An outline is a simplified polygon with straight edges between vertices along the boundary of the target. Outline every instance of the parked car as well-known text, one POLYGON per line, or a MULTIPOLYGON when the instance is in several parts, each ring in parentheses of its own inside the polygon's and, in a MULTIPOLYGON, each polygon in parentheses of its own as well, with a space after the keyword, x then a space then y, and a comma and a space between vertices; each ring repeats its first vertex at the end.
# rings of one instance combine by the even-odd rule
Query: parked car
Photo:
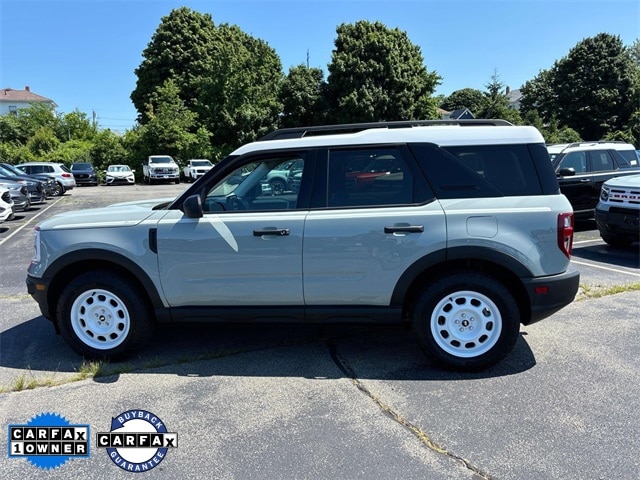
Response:
POLYGON ((27 175, 18 175, 2 166, 0 166, 0 179, 14 181, 23 184, 27 189, 29 199, 31 204, 40 204, 46 202, 45 182, 32 178, 27 175))
POLYGON ((109 165, 105 173, 105 185, 115 185, 120 184, 133 185, 135 182, 134 171, 127 165, 109 165))
POLYGON ((287 162, 279 168, 270 171, 264 180, 262 190, 265 193, 269 192, 273 195, 279 195, 293 188, 293 177, 302 171, 303 165, 302 161, 298 160, 287 162))
POLYGON ((6 180, 0 179, 0 186, 8 189, 16 211, 26 211, 31 207, 31 203, 29 198, 28 191, 27 187, 22 183, 10 180, 6 180))
POLYGON ((552 164, 556 172, 561 191, 569 200, 573 207, 576 218, 593 218, 601 191, 604 182, 612 178, 640 173, 639 165, 633 165, 619 152, 622 145, 609 142, 580 142, 568 145, 553 159, 552 164))
POLYGON ((447 121, 378 122, 366 124, 284 129, 239 148, 173 200, 130 202, 54 216, 40 223, 35 232, 36 254, 28 269, 27 287, 44 317, 51 320, 69 346, 85 358, 117 358, 136 353, 149 338, 156 322, 341 322, 411 324, 421 348, 439 365, 464 370, 478 370, 498 363, 510 352, 518 340, 520 324, 529 325, 555 313, 573 300, 579 286, 579 273, 570 260, 573 237, 573 214, 570 203, 560 191, 541 133, 532 126, 515 126, 501 120, 447 121), (392 156, 398 169, 367 191, 349 188, 346 166, 355 158, 383 158, 392 156), (299 189, 277 195, 266 194, 261 187, 271 172, 281 170, 292 162, 302 162, 299 189))
POLYGON ((605 242, 612 246, 621 247, 628 246, 635 242, 640 240, 640 174, 620 177, 608 180, 603 184, 600 197, 595 212, 596 223, 601 236, 605 242))
POLYGON ((3 223, 4 221, 13 219, 14 215, 14 205, 9 191, 7 188, 0 186, 0 223, 3 223))
POLYGON ((43 185, 46 198, 50 198, 53 196, 57 196, 59 188, 54 176, 49 174, 35 174, 31 175, 27 174, 18 168, 14 165, 6 163, 0 163, 0 167, 1 166, 17 175, 44 182, 44 185, 43 185))
POLYGON ((143 163, 143 182, 151 184, 163 181, 175 182, 177 185, 180 181, 180 171, 178 165, 170 155, 150 155, 143 163))
POLYGON ((73 175, 77 185, 89 185, 98 186, 98 173, 95 169, 91 163, 85 162, 77 162, 72 164, 70 170, 73 175))
POLYGON ((206 173, 214 167, 210 160, 206 159, 189 159, 186 165, 183 169, 183 174, 185 178, 188 182, 192 182, 203 176, 206 173))
POLYGON ((68 191, 72 190, 76 185, 75 178, 68 168, 64 164, 57 162, 27 162, 16 166, 18 168, 26 173, 31 175, 36 174, 53 174, 59 187, 58 194, 62 195, 68 191))

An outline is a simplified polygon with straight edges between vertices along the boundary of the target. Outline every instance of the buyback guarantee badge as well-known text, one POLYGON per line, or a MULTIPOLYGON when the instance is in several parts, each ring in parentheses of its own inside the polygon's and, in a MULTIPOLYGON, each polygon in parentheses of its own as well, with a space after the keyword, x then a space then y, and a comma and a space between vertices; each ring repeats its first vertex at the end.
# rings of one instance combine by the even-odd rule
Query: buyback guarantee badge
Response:
POLYGON ((166 427, 160 418, 152 413, 144 410, 129 410, 111 419, 111 432, 97 433, 96 440, 98 448, 105 448, 112 462, 122 469, 129 472, 142 472, 151 470, 164 460, 169 448, 176 448, 178 443, 178 433, 169 433, 166 427))

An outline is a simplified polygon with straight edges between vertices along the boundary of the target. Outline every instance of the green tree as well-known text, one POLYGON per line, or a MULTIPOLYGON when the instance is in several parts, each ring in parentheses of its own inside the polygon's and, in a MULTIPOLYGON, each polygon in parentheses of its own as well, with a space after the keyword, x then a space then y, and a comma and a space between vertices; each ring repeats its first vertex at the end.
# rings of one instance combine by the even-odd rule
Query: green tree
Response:
POLYGON ((441 103, 440 107, 448 111, 452 111, 460 109, 467 108, 477 117, 484 108, 485 99, 483 93, 479 90, 468 88, 462 88, 464 89, 457 90, 453 92, 441 103))
POLYGON ((411 43, 406 33, 396 28, 391 30, 379 22, 358 21, 354 24, 342 24, 337 27, 337 37, 329 66, 328 87, 328 98, 332 120, 342 123, 427 118, 436 118, 435 101, 430 98, 441 79, 435 72, 428 72, 419 47, 411 43))
POLYGON ((30 137, 26 143, 27 146, 36 159, 41 159, 48 158, 48 155, 57 149, 60 143, 60 142, 52 128, 48 126, 44 126, 39 129, 30 137))
POLYGON ((88 118, 87 114, 76 109, 70 113, 59 115, 57 126, 57 136, 61 141, 76 140, 90 140, 96 135, 97 131, 96 127, 88 118))
POLYGON ((111 164, 129 164, 129 156, 122 139, 112 131, 107 129, 97 133, 93 140, 90 152, 91 161, 98 171, 105 170, 111 164))
POLYGON ((142 159, 149 155, 156 154, 165 154, 173 156, 177 161, 189 158, 196 158, 204 156, 208 152, 209 144, 208 132, 203 128, 197 128, 197 115, 186 107, 179 96, 179 89, 173 80, 169 79, 151 96, 146 112, 148 122, 140 127, 137 133, 135 149, 137 156, 132 165, 140 169, 142 159))
POLYGON ((629 49, 624 47, 619 37, 604 32, 593 37, 582 40, 571 50, 567 56, 557 61, 549 71, 543 71, 535 78, 523 87, 524 98, 522 105, 524 112, 535 108, 545 122, 549 122, 552 116, 556 117, 560 125, 568 126, 577 131, 582 138, 589 140, 600 139, 613 132, 628 129, 629 122, 637 107, 636 68, 629 49))
POLYGON ((32 103, 27 107, 18 109, 16 113, 16 119, 18 124, 19 138, 20 143, 25 144, 42 129, 45 128, 54 132, 58 131, 59 120, 52 106, 48 104, 38 103, 32 103))
POLYGON ((283 81, 279 96, 282 107, 281 127, 288 127, 318 125, 325 123, 326 107, 325 97, 326 93, 326 84, 322 70, 318 68, 310 68, 305 65, 299 65, 290 69, 288 74, 283 81))
POLYGON ((169 16, 163 17, 149 44, 142 53, 143 61, 135 71, 137 78, 136 86, 131 95, 131 99, 139 114, 139 119, 143 124, 148 122, 147 105, 154 100, 153 94, 167 79, 172 79, 178 87, 180 97, 189 109, 199 101, 198 85, 201 77, 211 73, 211 45, 213 44, 216 31, 211 15, 196 12, 186 7, 171 10, 169 16))
POLYGON ((211 47, 212 69, 200 79, 199 90, 201 94, 197 111, 202 122, 211 133, 216 159, 242 144, 255 140, 278 126, 281 109, 278 94, 283 75, 281 62, 274 50, 263 41, 252 37, 242 31, 239 27, 222 24, 217 28, 215 41, 211 47))

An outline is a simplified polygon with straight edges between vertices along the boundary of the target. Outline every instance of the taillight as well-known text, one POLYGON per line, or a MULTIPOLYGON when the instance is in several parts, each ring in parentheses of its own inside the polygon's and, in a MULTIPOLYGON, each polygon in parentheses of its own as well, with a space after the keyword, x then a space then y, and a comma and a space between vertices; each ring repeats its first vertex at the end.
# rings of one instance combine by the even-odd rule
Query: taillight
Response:
POLYGON ((72 176, 71 174, 67 173, 62 173, 62 177, 69 178, 72 176))
POLYGON ((572 212, 568 213, 562 213, 558 215, 558 245, 562 252, 569 258, 571 258, 572 246, 574 230, 574 216, 572 212))

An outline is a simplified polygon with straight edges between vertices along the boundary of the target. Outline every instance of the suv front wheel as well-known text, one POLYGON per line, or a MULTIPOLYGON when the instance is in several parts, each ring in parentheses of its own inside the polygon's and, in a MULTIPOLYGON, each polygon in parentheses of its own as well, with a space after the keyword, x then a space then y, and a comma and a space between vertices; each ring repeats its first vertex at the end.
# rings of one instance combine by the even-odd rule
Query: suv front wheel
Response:
POLYGON ((150 319, 150 312, 138 288, 127 279, 107 271, 96 271, 82 274, 69 283, 64 289, 58 302, 57 317, 62 335, 75 351, 86 358, 103 359, 121 357, 143 345, 150 336, 153 325, 150 319))
POLYGON ((512 350, 519 333, 520 313, 512 293, 500 282, 485 274, 473 272, 459 272, 441 278, 428 286, 419 297, 412 311, 412 323, 420 344, 427 355, 440 365, 454 369, 479 370, 489 367, 499 362, 512 350))

